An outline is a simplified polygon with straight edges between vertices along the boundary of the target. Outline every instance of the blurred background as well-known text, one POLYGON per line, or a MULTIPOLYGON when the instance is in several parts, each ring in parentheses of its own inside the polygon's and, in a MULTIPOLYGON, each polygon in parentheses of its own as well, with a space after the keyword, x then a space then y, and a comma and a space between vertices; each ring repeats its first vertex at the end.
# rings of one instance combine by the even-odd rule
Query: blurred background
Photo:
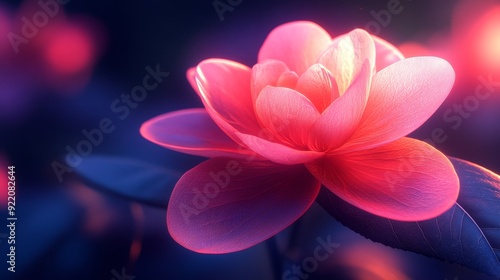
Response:
MULTIPOLYGON (((185 78, 186 70, 206 58, 218 57, 234 60, 250 66, 256 62, 258 50, 268 33, 279 24, 296 20, 313 20, 335 36, 362 27, 399 47, 406 56, 435 55, 447 59, 455 68, 458 80, 448 99, 430 120, 411 136, 431 143, 445 154, 474 162, 499 174, 500 167, 500 2, 491 0, 437 1, 388 0, 384 1, 251 1, 247 0, 191 1, 84 1, 72 0, 0 1, 0 182, 6 181, 7 166, 14 165, 16 172, 16 273, 8 272, 5 259, 8 232, 3 224, 7 215, 6 190, 0 193, 1 224, 0 231, 0 274, 2 279, 276 279, 276 251, 284 257, 282 271, 311 254, 318 236, 332 235, 332 240, 340 244, 338 250, 306 279, 493 279, 465 268, 376 244, 340 225, 316 205, 292 228, 278 235, 275 246, 263 243, 242 252, 225 255, 201 255, 186 250, 173 241, 166 229, 164 208, 147 206, 93 186, 78 176, 67 163, 79 164, 89 156, 104 155, 165 167, 181 173, 201 162, 201 158, 175 153, 148 142, 139 135, 139 127, 144 121, 168 111, 203 106, 185 78), (154 78, 158 85, 136 99, 127 98, 151 71, 161 73, 154 78), (92 142, 88 138, 97 128, 104 132, 92 142)), ((164 189, 166 201, 172 187, 164 189)))

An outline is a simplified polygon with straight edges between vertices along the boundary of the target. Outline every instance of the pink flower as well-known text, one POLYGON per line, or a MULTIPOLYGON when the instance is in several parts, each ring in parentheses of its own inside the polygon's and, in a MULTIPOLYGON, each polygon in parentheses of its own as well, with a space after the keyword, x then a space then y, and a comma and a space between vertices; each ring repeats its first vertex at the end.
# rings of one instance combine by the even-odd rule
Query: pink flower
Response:
POLYGON ((205 109, 190 109, 167 113, 147 121, 140 129, 146 139, 172 150, 210 158, 184 174, 172 193, 167 211, 167 226, 172 237, 184 247, 201 253, 226 253, 248 248, 276 234, 297 220, 313 203, 322 184, 341 198, 368 212, 395 220, 414 221, 432 218, 441 214, 455 203, 459 190, 458 178, 449 160, 440 152, 423 142, 404 136, 416 129, 431 116, 447 96, 454 82, 454 71, 446 61, 435 57, 420 57, 404 59, 398 50, 388 43, 359 29, 333 39, 319 26, 310 22, 293 22, 279 26, 270 33, 260 50, 257 63, 253 68, 225 59, 209 59, 188 70, 187 77, 203 102, 205 109))

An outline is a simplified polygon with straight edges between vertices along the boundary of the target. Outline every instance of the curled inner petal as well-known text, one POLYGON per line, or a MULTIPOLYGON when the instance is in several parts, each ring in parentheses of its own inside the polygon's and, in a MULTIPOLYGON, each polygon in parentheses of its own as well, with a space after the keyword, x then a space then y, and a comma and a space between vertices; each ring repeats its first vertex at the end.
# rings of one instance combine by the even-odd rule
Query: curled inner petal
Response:
POLYGON ((230 137, 237 142, 240 140, 234 135, 237 131, 245 133, 256 133, 261 129, 254 112, 252 99, 250 90, 251 70, 246 66, 232 61, 221 59, 208 59, 200 63, 196 68, 196 70, 190 69, 187 73, 190 83, 194 86, 202 101, 209 115, 220 128, 230 137))
POLYGON ((374 66, 376 56, 375 45, 371 36, 365 30, 357 29, 347 34, 342 36, 335 40, 332 44, 321 56, 319 60, 320 63, 330 70, 338 85, 339 93, 341 96, 345 92, 352 82, 358 75, 361 68, 366 59, 368 60, 370 65, 374 66))
POLYGON ((351 137, 358 127, 364 111, 371 82, 372 67, 367 59, 361 69, 359 74, 343 95, 330 104, 316 121, 312 127, 309 136, 309 147, 314 150, 319 151, 330 151, 342 145, 351 137))
POLYGON ((336 82, 330 71, 320 64, 314 64, 299 78, 295 89, 305 96, 315 105, 319 112, 323 112, 333 101, 339 97, 338 87, 336 82))
POLYGON ((268 86, 263 89, 257 100, 255 109, 259 119, 265 128, 269 130, 275 137, 299 148, 305 148, 307 143, 307 137, 311 126, 316 120, 320 114, 311 102, 306 97, 294 90, 286 88, 268 86))

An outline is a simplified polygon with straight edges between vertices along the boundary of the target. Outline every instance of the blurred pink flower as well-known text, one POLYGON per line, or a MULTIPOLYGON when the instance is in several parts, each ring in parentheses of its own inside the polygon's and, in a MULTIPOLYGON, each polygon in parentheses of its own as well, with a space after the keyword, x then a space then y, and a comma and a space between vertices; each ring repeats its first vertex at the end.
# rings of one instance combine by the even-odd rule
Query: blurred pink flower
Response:
MULTIPOLYGON (((0 209, 7 209, 8 203, 8 187, 13 185, 11 183, 9 186, 9 182, 8 177, 9 177, 8 170, 9 172, 8 166, 8 162, 6 158, 4 157, 2 153, 0 153, 0 171, 1 169, 0 178, 0 182, 1 186, 4 186, 2 190, 2 192, 0 192, 0 209)), ((15 188, 15 184, 14 182, 14 186, 15 188)), ((15 173, 14 176, 15 178, 15 173)))
POLYGON ((147 121, 141 128, 141 133, 146 139, 172 150, 211 158, 188 171, 178 182, 171 196, 167 212, 167 226, 172 237, 185 248, 204 253, 223 253, 241 250, 261 242, 282 230, 299 218, 313 203, 322 184, 341 198, 366 211, 395 220, 414 221, 432 218, 441 214, 455 204, 459 189, 458 178, 449 160, 440 152, 421 141, 403 137, 417 128, 431 116, 447 96, 454 82, 454 71, 446 61, 436 57, 418 57, 405 59, 397 49, 383 40, 359 29, 333 39, 319 26, 310 22, 291 22, 278 27, 269 34, 260 50, 257 63, 253 68, 225 59, 209 59, 188 70, 187 77, 203 102, 205 109, 190 109, 167 113, 147 121))
POLYGON ((65 14, 63 5, 53 1, 25 0, 15 12, 0 5, 0 122, 15 122, 27 117, 34 108, 42 93, 76 94, 81 92, 91 79, 94 69, 106 45, 106 34, 104 29, 98 21, 90 17, 73 15, 69 16, 65 14), (50 5, 49 10, 43 5, 50 5))

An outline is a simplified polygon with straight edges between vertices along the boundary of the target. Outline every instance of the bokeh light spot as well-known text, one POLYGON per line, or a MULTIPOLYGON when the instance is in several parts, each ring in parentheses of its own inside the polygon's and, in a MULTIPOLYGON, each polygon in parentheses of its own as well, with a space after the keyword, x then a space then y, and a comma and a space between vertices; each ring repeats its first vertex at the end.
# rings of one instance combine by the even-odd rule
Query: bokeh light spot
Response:
POLYGON ((46 58, 51 68, 58 72, 68 74, 76 73, 80 71, 84 70, 92 64, 95 56, 95 52, 91 37, 89 34, 80 28, 67 26, 62 29, 56 31, 56 32, 48 44, 46 51, 46 58))
POLYGON ((475 49, 476 55, 479 59, 480 63, 487 69, 500 68, 500 6, 497 6, 486 13, 481 17, 476 26, 476 38, 475 42, 476 44, 475 49))

